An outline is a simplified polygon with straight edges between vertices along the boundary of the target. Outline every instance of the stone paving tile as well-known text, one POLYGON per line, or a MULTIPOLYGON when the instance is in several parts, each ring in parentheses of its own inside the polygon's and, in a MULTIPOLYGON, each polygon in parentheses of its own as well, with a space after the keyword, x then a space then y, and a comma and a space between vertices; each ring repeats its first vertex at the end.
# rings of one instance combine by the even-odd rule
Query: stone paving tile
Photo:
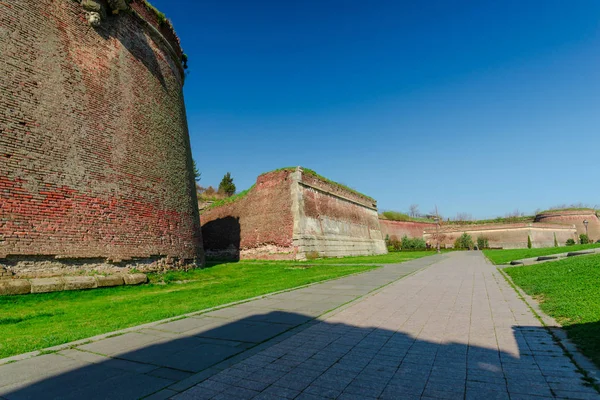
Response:
MULTIPOLYGON (((445 259, 366 298, 277 343, 263 351, 264 358, 256 357, 249 361, 263 372, 276 371, 280 373, 272 385, 265 388, 257 398, 275 398, 278 390, 290 390, 288 398, 391 399, 538 399, 574 396, 600 399, 600 394, 584 385, 579 374, 531 312, 497 271, 483 259, 480 253, 453 253, 445 259)), ((333 290, 354 290, 353 285, 336 283, 328 286, 333 290)))

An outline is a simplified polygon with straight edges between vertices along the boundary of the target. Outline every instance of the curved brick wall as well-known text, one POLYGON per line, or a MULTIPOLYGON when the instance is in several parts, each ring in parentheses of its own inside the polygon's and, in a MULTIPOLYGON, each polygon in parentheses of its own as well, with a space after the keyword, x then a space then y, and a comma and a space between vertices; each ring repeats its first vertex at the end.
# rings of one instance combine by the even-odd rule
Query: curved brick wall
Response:
POLYGON ((137 0, 132 3, 133 11, 108 16, 99 27, 89 27, 81 4, 74 1, 37 0, 0 2, 0 182, 0 258, 6 258, 8 265, 15 256, 54 257, 64 259, 109 259, 114 261, 140 259, 147 263, 173 258, 189 260, 203 256, 182 87, 181 51, 175 35, 165 31, 137 0))
POLYGON ((573 210, 555 211, 538 214, 535 220, 536 222, 553 223, 569 225, 575 225, 577 230, 577 234, 584 234, 586 231, 583 221, 588 220, 588 236, 594 241, 600 240, 600 221, 595 212, 596 211, 589 209, 591 210, 573 210))
POLYGON ((382 219, 378 219, 384 239, 388 234, 390 238, 394 236, 398 239, 400 239, 404 236, 411 238, 422 238, 425 229, 435 229, 435 223, 418 222, 408 221, 394 221, 382 219))

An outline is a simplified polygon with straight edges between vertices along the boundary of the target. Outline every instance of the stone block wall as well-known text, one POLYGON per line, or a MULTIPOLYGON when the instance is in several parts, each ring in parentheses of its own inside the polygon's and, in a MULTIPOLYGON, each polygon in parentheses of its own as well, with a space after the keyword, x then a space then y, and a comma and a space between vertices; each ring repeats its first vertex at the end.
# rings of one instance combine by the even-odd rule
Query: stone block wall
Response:
POLYGON ((246 196, 232 203, 213 208, 203 213, 201 218, 205 249, 208 256, 249 259, 303 259, 314 256, 333 257, 355 255, 381 254, 386 252, 378 221, 376 204, 373 200, 299 169, 272 172, 259 176, 256 184, 246 196))
POLYGON ((119 268, 130 265, 145 266, 202 259, 202 247, 182 86, 184 77, 179 43, 138 0, 132 2, 133 12, 109 13, 98 27, 90 27, 83 5, 76 1, 27 0, 0 3, 0 153, 0 263, 18 274, 22 266, 31 277, 51 265, 55 274, 92 265, 119 268))

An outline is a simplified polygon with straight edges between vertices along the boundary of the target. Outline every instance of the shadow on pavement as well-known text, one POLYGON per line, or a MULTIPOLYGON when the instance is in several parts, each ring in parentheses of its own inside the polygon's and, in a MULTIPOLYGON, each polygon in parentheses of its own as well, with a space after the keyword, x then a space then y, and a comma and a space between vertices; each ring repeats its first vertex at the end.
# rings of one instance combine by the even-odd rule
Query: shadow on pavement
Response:
POLYGON ((293 398, 302 393, 331 398, 382 398, 409 399, 427 396, 434 398, 508 398, 508 391, 531 395, 553 397, 549 382, 578 383, 581 378, 561 354, 543 353, 550 368, 543 369, 530 343, 544 344, 550 337, 542 327, 513 327, 513 335, 519 349, 519 356, 487 348, 470 346, 460 343, 433 343, 416 339, 402 332, 314 320, 310 316, 286 312, 273 312, 258 314, 232 321, 239 309, 223 309, 215 312, 170 322, 79 347, 6 365, 0 367, 0 397, 7 399, 134 399, 156 394, 166 398, 199 383, 181 397, 186 398, 252 398, 262 392, 263 398, 293 398), (193 375, 231 358, 226 367, 212 369, 204 376, 193 375))

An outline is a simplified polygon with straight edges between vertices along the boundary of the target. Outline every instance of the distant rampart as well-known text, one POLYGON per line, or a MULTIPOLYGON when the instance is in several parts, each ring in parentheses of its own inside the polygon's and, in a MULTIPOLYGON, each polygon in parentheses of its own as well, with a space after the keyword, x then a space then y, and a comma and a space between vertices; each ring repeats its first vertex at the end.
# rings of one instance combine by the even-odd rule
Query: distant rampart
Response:
POLYGON ((297 167, 260 175, 255 186, 243 197, 231 203, 212 208, 202 214, 201 219, 205 250, 208 256, 249 259, 302 259, 319 256, 333 257, 354 255, 383 254, 386 250, 379 224, 375 200, 297 167))

